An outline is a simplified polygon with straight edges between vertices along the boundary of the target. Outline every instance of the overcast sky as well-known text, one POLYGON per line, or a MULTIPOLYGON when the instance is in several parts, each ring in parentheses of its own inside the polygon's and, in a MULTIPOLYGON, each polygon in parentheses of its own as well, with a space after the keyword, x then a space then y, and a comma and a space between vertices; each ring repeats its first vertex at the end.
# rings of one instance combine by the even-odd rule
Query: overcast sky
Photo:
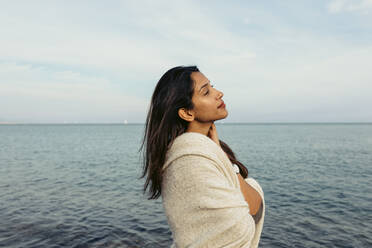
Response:
POLYGON ((158 80, 165 71, 177 65, 196 65, 210 79, 217 89, 222 90, 229 114, 225 122, 372 122, 372 0, 254 1, 137 1, 26 1, 3 1, 0 11, 0 122, 62 123, 67 122, 144 122, 151 94, 158 80))

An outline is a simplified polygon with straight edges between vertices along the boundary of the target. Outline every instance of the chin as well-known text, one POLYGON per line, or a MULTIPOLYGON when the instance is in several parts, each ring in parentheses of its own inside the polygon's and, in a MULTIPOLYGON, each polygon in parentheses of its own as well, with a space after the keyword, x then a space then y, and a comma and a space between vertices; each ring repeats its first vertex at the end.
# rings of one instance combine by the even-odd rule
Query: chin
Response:
POLYGON ((228 112, 226 110, 226 114, 215 120, 220 120, 224 119, 228 116, 228 112))
POLYGON ((225 119, 228 115, 228 111, 226 109, 226 112, 223 118, 221 119, 225 119))

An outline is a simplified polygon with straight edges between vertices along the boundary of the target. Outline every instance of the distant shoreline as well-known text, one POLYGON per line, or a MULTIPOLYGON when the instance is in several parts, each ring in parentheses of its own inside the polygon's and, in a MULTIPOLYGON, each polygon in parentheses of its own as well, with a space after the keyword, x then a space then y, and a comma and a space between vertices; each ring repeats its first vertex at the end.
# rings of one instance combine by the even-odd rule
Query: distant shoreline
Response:
MULTIPOLYGON (((218 122, 215 124, 220 125, 302 125, 306 124, 317 125, 342 124, 340 125, 356 124, 360 124, 364 125, 365 124, 369 125, 372 124, 372 122, 230 122, 220 123, 218 122)), ((110 123, 26 123, 18 122, 20 123, 14 122, 0 122, 0 125, 121 125, 125 126, 130 125, 143 125, 146 123, 114 123, 116 122, 110 123)))

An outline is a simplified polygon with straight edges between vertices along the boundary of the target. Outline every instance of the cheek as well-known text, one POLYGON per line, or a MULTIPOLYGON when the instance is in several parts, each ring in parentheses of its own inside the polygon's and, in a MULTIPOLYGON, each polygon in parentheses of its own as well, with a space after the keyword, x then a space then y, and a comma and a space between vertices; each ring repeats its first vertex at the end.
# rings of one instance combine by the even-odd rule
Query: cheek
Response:
POLYGON ((195 105, 195 109, 197 112, 206 114, 210 112, 215 108, 209 101, 205 100, 202 100, 198 101, 195 105))

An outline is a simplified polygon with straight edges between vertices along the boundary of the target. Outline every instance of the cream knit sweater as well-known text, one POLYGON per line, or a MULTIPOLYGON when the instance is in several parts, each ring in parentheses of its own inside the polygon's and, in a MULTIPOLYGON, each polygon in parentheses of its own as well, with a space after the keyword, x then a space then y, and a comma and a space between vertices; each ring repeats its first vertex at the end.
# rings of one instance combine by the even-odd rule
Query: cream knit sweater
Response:
MULTIPOLYGON (((241 192, 238 178, 232 167, 230 160, 221 148, 207 136, 197 133, 189 132, 181 135, 176 138, 167 153, 165 163, 163 167, 162 196, 163 204, 174 242, 171 247, 177 248, 190 247, 188 248, 205 247, 220 248, 218 247, 258 247, 265 214, 265 203, 261 220, 256 225, 249 211, 249 207, 241 192)), ((253 178, 246 178, 246 182, 256 189, 262 197, 264 203, 263 192, 259 184, 253 178)))

